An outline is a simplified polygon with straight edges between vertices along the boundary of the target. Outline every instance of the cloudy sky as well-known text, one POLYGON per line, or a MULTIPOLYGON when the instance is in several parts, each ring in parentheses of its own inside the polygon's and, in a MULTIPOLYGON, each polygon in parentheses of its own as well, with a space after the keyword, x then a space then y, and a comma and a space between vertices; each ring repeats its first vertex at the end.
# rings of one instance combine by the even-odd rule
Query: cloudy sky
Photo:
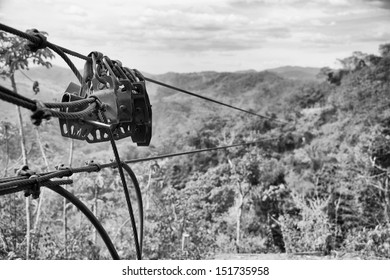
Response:
MULTIPOLYGON (((328 66, 337 68, 336 59, 348 56, 354 51, 358 50, 369 53, 378 53, 379 44, 390 42, 390 0, 313 0, 309 1, 295 0, 133 0, 86 1, 75 0, 0 0, 0 22, 21 30, 35 28, 49 32, 49 41, 84 54, 97 50, 114 59, 118 59, 128 67, 155 74, 171 71, 180 72, 194 72, 207 70, 224 71, 234 71, 251 69, 260 70, 287 65, 312 66, 319 67, 328 66)), ((76 58, 71 58, 79 68, 84 62, 76 58)), ((53 64, 65 65, 58 59, 53 64)))

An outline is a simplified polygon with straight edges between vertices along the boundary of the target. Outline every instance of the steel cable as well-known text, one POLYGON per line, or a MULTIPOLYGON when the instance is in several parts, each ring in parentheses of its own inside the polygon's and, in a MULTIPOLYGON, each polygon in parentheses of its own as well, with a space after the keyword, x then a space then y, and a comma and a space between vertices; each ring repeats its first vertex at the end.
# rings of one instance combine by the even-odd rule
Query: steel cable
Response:
POLYGON ((13 181, 6 182, 0 184, 0 190, 1 190, 14 186, 26 186, 37 183, 37 182, 42 183, 51 179, 56 178, 61 178, 65 176, 69 177, 70 176, 72 175, 72 171, 67 169, 65 170, 55 171, 41 176, 37 174, 33 174, 37 176, 38 177, 24 179, 20 180, 19 177, 15 177, 17 178, 13 181))
POLYGON ((143 204, 142 195, 140 187, 137 179, 135 174, 131 168, 126 163, 122 162, 121 164, 132 180, 137 198, 138 207, 139 213, 139 225, 138 230, 139 228, 138 236, 139 240, 138 241, 140 248, 141 253, 142 253, 143 247, 144 223, 143 204))
MULTIPOLYGON (((157 156, 123 161, 123 163, 136 163, 174 157, 205 152, 215 151, 216 150, 227 149, 241 146, 254 145, 260 144, 269 141, 280 139, 276 137, 272 138, 263 139, 258 141, 241 143, 231 145, 212 148, 201 149, 177 153, 161 155, 157 156)), ((97 172, 104 168, 115 167, 119 166, 117 162, 111 162, 113 163, 99 164, 91 164, 87 166, 75 168, 64 168, 60 170, 49 172, 47 173, 37 174, 42 182, 54 178, 60 178, 64 176, 70 177, 73 174, 85 172, 97 172)), ((16 176, 18 177, 2 178, 0 180, 0 189, 6 188, 12 186, 18 186, 27 185, 36 182, 36 179, 31 179, 21 176, 16 176)), ((117 148, 116 151, 117 154, 117 148)))
POLYGON ((26 74, 22 71, 20 69, 20 73, 32 82, 34 82, 34 80, 33 80, 26 74))
MULTIPOLYGON (((90 114, 94 113, 97 107, 96 99, 91 98, 82 100, 61 103, 42 103, 45 107, 41 108, 42 110, 50 113, 54 117, 62 119, 80 119, 90 115, 90 114), (81 111, 75 112, 63 112, 50 109, 48 108, 72 108, 80 106, 88 104, 89 106, 81 111), (49 106, 46 108, 46 104, 49 106)), ((24 108, 33 111, 33 112, 37 110, 37 101, 32 100, 27 98, 12 91, 0 85, 0 99, 13 104, 24 108)))
MULTIPOLYGON (((14 193, 26 190, 30 188, 33 184, 24 184, 22 185, 18 185, 5 188, 0 188, 0 196, 14 193)), ((73 182, 73 180, 55 180, 53 181, 49 180, 44 182, 39 182, 39 185, 48 187, 51 186, 65 185, 72 184, 73 182)), ((37 181, 35 181, 34 184, 37 184, 37 181)))
MULTIPOLYGON (((97 172, 105 168, 111 168, 119 166, 117 162, 110 162, 112 163, 100 164, 95 164, 93 163, 83 167, 73 168, 67 168, 65 167, 60 170, 39 174, 35 175, 38 175, 41 181, 49 180, 53 178, 60 178, 65 176, 68 177, 72 175, 77 173, 90 172, 97 172)), ((131 160, 121 161, 124 163, 136 163, 149 161, 186 155, 212 151, 237 147, 242 146, 255 145, 270 141, 276 140, 280 138, 275 137, 259 140, 259 141, 240 143, 226 146, 222 146, 213 148, 201 149, 177 153, 161 155, 159 156, 143 158, 131 160)), ((17 186, 28 185, 37 181, 35 179, 31 179, 21 176, 15 176, 17 177, 1 178, 0 181, 0 189, 6 188, 12 186, 17 186)))
MULTIPOLYGON (((134 242, 136 250, 136 255, 138 260, 142 260, 142 246, 140 243, 140 238, 137 231, 137 227, 131 202, 129 191, 127 185, 125 176, 123 170, 122 162, 121 162, 119 154, 111 127, 107 129, 107 130, 112 148, 119 173, 121 180, 127 206, 133 231, 134 242)), ((99 110, 99 116, 104 124, 107 124, 107 120, 104 113, 99 110)), ((130 176, 133 181, 134 185, 138 185, 137 179, 134 181, 131 175, 132 171, 130 168, 130 176)))
MULTIPOLYGON (((44 47, 46 47, 50 48, 63 58, 73 72, 76 76, 80 83, 81 85, 82 83, 82 77, 80 73, 76 67, 70 59, 66 56, 65 52, 66 52, 74 56, 85 59, 86 57, 82 55, 77 53, 61 47, 46 41, 44 45, 44 47)), ((0 23, 0 30, 4 31, 28 40, 37 45, 43 44, 42 43, 42 39, 33 35, 27 33, 16 29, 6 25, 0 23)))
POLYGON ((45 107, 50 108, 63 108, 61 109, 73 108, 81 106, 81 107, 87 105, 96 101, 96 99, 94 98, 88 98, 86 99, 79 100, 68 102, 60 102, 62 103, 57 102, 49 103, 51 102, 46 102, 44 103, 45 107))
POLYGON ((95 112, 97 108, 97 104, 96 103, 92 103, 92 104, 83 110, 82 111, 74 112, 64 112, 47 109, 46 110, 52 114, 52 116, 56 117, 60 119, 81 119, 90 115, 95 112))
POLYGON ((66 54, 64 52, 61 48, 56 45, 47 42, 47 46, 53 50, 59 55, 63 58, 63 59, 68 65, 77 78, 81 85, 82 83, 83 85, 83 80, 82 76, 76 67, 66 54))
POLYGON ((42 41, 40 39, 27 33, 16 29, 1 23, 0 24, 0 30, 4 31, 23 38, 28 40, 36 44, 38 44, 42 41))
POLYGON ((74 195, 65 189, 57 185, 58 186, 47 186, 48 188, 57 193, 65 198, 78 208, 89 220, 94 226, 99 233, 113 259, 115 260, 119 260, 120 259, 118 254, 110 238, 104 228, 99 221, 84 203, 83 203, 74 195))
POLYGON ((194 154, 204 152, 208 152, 217 150, 226 149, 242 146, 254 145, 258 144, 279 139, 279 137, 275 137, 273 138, 267 138, 262 140, 251 142, 247 142, 230 145, 226 146, 222 146, 211 148, 200 149, 189 151, 174 153, 170 154, 160 155, 157 156, 144 158, 129 160, 123 161, 126 163, 136 163, 140 162, 156 160, 165 158, 169 158, 186 155, 194 154))
POLYGON ((183 89, 155 80, 150 78, 144 77, 145 80, 174 90, 202 99, 207 101, 227 107, 236 110, 249 114, 257 116, 262 118, 267 119, 281 123, 287 123, 284 121, 278 120, 278 119, 262 115, 243 109, 212 99, 183 89))
POLYGON ((30 110, 33 111, 36 109, 36 102, 23 96, 16 93, 0 85, 0 99, 13 104, 30 110))

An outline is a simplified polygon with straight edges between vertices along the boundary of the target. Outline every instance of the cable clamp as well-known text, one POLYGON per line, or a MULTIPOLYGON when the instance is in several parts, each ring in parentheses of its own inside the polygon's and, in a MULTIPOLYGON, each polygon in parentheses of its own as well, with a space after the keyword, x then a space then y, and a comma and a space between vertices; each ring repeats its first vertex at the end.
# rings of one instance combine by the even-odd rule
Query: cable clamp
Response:
POLYGON ((107 107, 107 104, 104 103, 100 100, 99 99, 97 96, 91 95, 90 94, 89 98, 93 98, 97 105, 97 108, 103 112, 106 111, 107 107))
POLYGON ((102 168, 100 164, 96 163, 92 160, 91 160, 84 163, 88 166, 94 166, 98 169, 97 170, 89 171, 92 172, 97 172, 101 171, 102 168))
POLYGON ((37 173, 35 173, 35 172, 29 169, 28 165, 24 165, 19 169, 15 170, 16 175, 19 176, 27 176, 29 177, 37 173))
POLYGON ((38 175, 34 175, 30 176, 30 179, 35 179, 35 181, 29 188, 25 190, 24 196, 27 197, 31 195, 33 199, 35 199, 39 198, 41 191, 40 189, 41 185, 41 181, 38 175))
POLYGON ((39 177, 34 171, 30 170, 28 166, 27 165, 23 165, 20 169, 16 171, 17 176, 28 176, 29 179, 34 179, 35 182, 31 184, 31 185, 27 187, 24 193, 24 196, 27 197, 31 195, 32 195, 33 199, 38 199, 41 192, 40 189, 41 181, 39 177))
POLYGON ((112 163, 116 163, 116 165, 114 165, 113 164, 112 169, 115 169, 119 167, 117 166, 121 163, 119 163, 115 160, 111 158, 110 161, 112 163))
POLYGON ((47 38, 40 32, 36 29, 28 29, 30 30, 26 30, 26 33, 32 36, 33 36, 39 40, 38 42, 31 42, 26 45, 26 49, 32 52, 36 52, 37 50, 42 49, 47 47, 47 38))
POLYGON ((66 176, 68 177, 73 175, 73 173, 74 173, 72 168, 68 166, 65 166, 65 164, 58 164, 60 165, 56 165, 55 168, 56 170, 61 171, 67 170, 69 171, 69 175, 60 176, 57 178, 64 178, 62 177, 66 176))
POLYGON ((38 100, 35 100, 36 105, 36 109, 35 110, 31 116, 32 123, 37 126, 39 126, 41 123, 43 119, 49 120, 50 119, 52 115, 50 111, 46 108, 43 102, 38 100))

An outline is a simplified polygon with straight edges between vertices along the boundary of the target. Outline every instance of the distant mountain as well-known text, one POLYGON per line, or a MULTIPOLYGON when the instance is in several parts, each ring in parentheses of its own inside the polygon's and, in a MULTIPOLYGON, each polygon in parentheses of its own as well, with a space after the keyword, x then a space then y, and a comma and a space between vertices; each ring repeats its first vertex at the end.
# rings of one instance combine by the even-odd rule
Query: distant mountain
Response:
MULTIPOLYGON (((263 114, 270 112, 277 112, 286 97, 290 95, 295 86, 310 77, 314 77, 314 69, 308 69, 300 67, 286 67, 265 71, 215 72, 211 71, 194 73, 175 73, 171 72, 160 75, 144 75, 162 82, 206 96, 231 105, 263 114), (286 79, 286 74, 289 78, 293 74, 301 79, 286 79)), ((163 87, 147 82, 147 89, 153 108, 153 137, 152 142, 155 146, 160 140, 169 137, 173 130, 186 132, 196 123, 200 123, 215 114, 230 115, 238 113, 203 100, 163 87)), ((29 79, 20 73, 16 73, 16 79, 19 93, 30 98, 46 101, 61 100, 63 93, 70 82, 77 83, 77 79, 69 69, 55 66, 50 69, 35 67, 25 72, 29 79), (36 96, 32 91, 32 81, 37 80, 40 84, 40 92, 36 96)), ((16 122, 15 106, 4 102, 0 102, 0 119, 16 122)), ((2 80, 1 83, 10 88, 10 82, 2 80)), ((28 121, 30 112, 23 110, 28 121)))
POLYGON ((317 80, 316 76, 319 72, 320 68, 310 67, 290 66, 282 66, 284 67, 280 67, 272 69, 268 69, 268 71, 276 73, 284 78, 288 79, 299 80, 317 80))
MULTIPOLYGON (((15 81, 16 79, 18 93, 32 99, 37 99, 48 102, 55 100, 61 100, 63 94, 70 82, 78 82, 75 76, 70 69, 57 66, 54 66, 49 69, 42 67, 32 67, 27 71, 17 71, 15 75, 15 81), (40 91, 36 96, 32 89, 33 81, 38 81, 40 91)), ((7 121, 15 122, 17 116, 14 105, 0 101, 0 118, 7 121)), ((0 78, 0 83, 7 88, 12 89, 9 79, 3 80, 5 79, 0 78)), ((27 115, 31 114, 27 110, 23 110, 23 114, 27 115)))

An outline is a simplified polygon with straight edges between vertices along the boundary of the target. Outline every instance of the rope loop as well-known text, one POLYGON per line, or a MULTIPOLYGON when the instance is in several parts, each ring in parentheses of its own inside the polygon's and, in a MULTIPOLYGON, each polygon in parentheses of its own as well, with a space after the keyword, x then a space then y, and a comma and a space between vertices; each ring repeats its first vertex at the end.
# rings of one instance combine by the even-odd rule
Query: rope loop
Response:
POLYGON ((25 32, 29 35, 33 36, 38 39, 37 40, 31 41, 26 45, 26 49, 32 52, 36 52, 37 50, 42 49, 47 47, 47 38, 40 32, 36 29, 30 29, 25 32))
POLYGON ((96 102, 96 103, 98 110, 102 111, 100 112, 105 112, 107 108, 107 105, 106 104, 101 102, 101 100, 99 100, 96 96, 92 95, 88 97, 95 100, 93 101, 96 102))

